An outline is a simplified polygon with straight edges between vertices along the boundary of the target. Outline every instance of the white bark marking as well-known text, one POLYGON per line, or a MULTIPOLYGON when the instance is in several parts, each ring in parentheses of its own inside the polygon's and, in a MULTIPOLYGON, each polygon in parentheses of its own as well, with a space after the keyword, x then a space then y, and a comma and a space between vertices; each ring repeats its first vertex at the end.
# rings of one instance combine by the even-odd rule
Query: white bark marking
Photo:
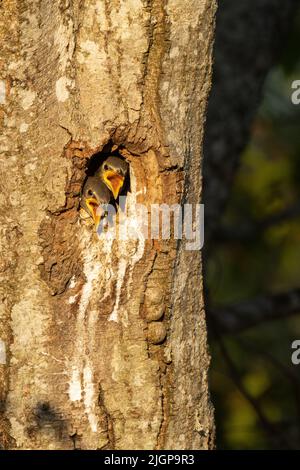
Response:
POLYGON ((127 262, 125 259, 121 258, 119 262, 118 269, 117 281, 116 290, 116 298, 114 308, 108 319, 108 321, 113 321, 118 322, 118 311, 120 299, 121 291, 123 284, 125 276, 127 264, 127 262))
POLYGON ((72 373, 71 381, 69 383, 69 397, 71 401, 77 401, 81 400, 82 390, 80 376, 80 370, 74 367, 72 373))
POLYGON ((27 132, 27 131, 29 127, 29 126, 26 122, 22 122, 20 125, 19 129, 21 133, 23 133, 27 132))
POLYGON ((177 55, 178 57, 180 52, 178 46, 176 46, 174 47, 170 50, 170 58, 172 59, 177 57, 177 55))
POLYGON ((24 167, 24 171, 26 175, 32 175, 35 170, 36 170, 36 166, 37 166, 35 162, 31 162, 33 163, 29 163, 24 167))
POLYGON ((5 365, 6 363, 6 346, 3 340, 0 339, 0 364, 1 364, 5 365))
POLYGON ((46 352, 43 352, 42 350, 41 354, 45 356, 49 357, 54 360, 54 361, 59 363, 63 363, 63 361, 50 354, 46 352))
POLYGON ((59 64, 59 68, 61 72, 65 72, 69 62, 72 58, 74 51, 75 44, 73 34, 73 22, 70 18, 69 21, 64 24, 63 22, 59 25, 57 30, 55 31, 54 38, 54 45, 58 52, 59 56, 58 60, 59 64))
POLYGON ((85 313, 89 302, 89 300, 92 295, 94 287, 96 289, 95 282, 99 277, 101 270, 102 266, 98 260, 93 260, 93 255, 94 255, 91 245, 87 249, 87 255, 85 258, 84 271, 87 281, 83 287, 82 294, 79 307, 79 311, 78 320, 80 320, 80 328, 85 327, 81 323, 84 318, 85 313))
MULTIPOLYGON (((143 232, 140 225, 144 222, 140 220, 140 215, 138 212, 136 207, 137 203, 137 196, 139 193, 137 190, 137 183, 134 175, 132 171, 130 173, 130 178, 132 190, 132 193, 128 195, 127 201, 128 207, 128 221, 129 229, 134 231, 137 238, 137 243, 136 250, 134 254, 131 259, 130 274, 130 284, 132 281, 132 275, 135 264, 141 259, 144 253, 145 247, 145 238, 143 232)), ((146 194, 146 187, 144 187, 142 191, 146 194)))
MULTIPOLYGON (((136 263, 142 258, 145 247, 145 239, 140 226, 139 215, 136 208, 137 200, 136 181, 132 172, 131 173, 131 180, 132 192, 127 195, 125 213, 119 213, 119 236, 122 230, 122 237, 126 238, 119 240, 119 246, 120 258, 118 268, 116 292, 116 299, 113 310, 108 319, 108 321, 113 321, 118 322, 118 312, 122 287, 124 282, 127 266, 129 269, 129 283, 132 283, 132 274, 136 263)), ((127 314, 124 317, 124 324, 128 321, 127 314)))
POLYGON ((84 402, 86 411, 91 429, 93 432, 97 432, 98 426, 97 417, 95 413, 95 393, 93 380, 91 367, 89 365, 85 365, 83 373, 84 395, 84 402))
POLYGON ((5 104, 6 98, 6 87, 5 82, 4 80, 0 80, 0 104, 5 104))
POLYGON ((36 93, 32 91, 28 90, 21 90, 19 91, 21 100, 21 104, 24 110, 28 110, 32 105, 33 104, 36 97, 36 93))
POLYGON ((76 281, 75 276, 73 276, 70 281, 69 286, 70 289, 73 289, 76 285, 76 281))
MULTIPOLYGON (((71 363, 71 370, 69 373, 69 397, 72 402, 81 400, 83 393, 84 397, 84 411, 87 415, 92 432, 97 432, 97 418, 95 414, 96 402, 95 387, 93 381, 92 368, 88 360, 89 350, 94 341, 94 329, 90 323, 90 317, 93 313, 88 311, 88 323, 86 324, 85 319, 90 301, 100 282, 101 272, 103 266, 98 257, 99 248, 96 244, 92 244, 88 233, 82 232, 82 250, 84 262, 83 271, 86 278, 86 282, 83 287, 78 310, 75 339, 76 345, 71 363)), ((75 278, 71 278, 69 287, 72 288, 76 285, 75 278)), ((69 297, 69 300, 76 299, 77 295, 69 297)))
MULTIPOLYGON (((69 397, 72 402, 83 399, 84 412, 87 416, 92 432, 96 432, 98 427, 97 414, 97 399, 96 386, 93 375, 93 364, 91 360, 91 351, 97 351, 95 334, 99 311, 93 304, 93 300, 96 296, 99 289, 103 289, 104 294, 100 300, 101 303, 108 295, 112 283, 116 281, 115 303, 108 320, 118 322, 120 318, 120 307, 122 287, 126 281, 126 272, 129 271, 130 281, 132 283, 132 272, 135 265, 143 256, 145 244, 145 240, 140 227, 136 205, 136 183, 132 175, 132 193, 128 194, 125 213, 119 212, 119 227, 122 226, 123 233, 134 233, 134 238, 115 240, 116 226, 111 226, 99 235, 97 244, 91 234, 83 230, 81 240, 83 260, 83 271, 85 275, 86 281, 82 289, 78 310, 75 338, 76 345, 69 372, 69 397), (120 255, 117 272, 111 261, 112 248, 114 243, 118 243, 118 249, 120 255)), ((126 326, 128 322, 128 313, 122 311, 121 319, 126 326)), ((78 295, 70 295, 68 302, 74 303, 78 295)), ((76 280, 72 278, 69 287, 73 289, 76 280)))
POLYGON ((73 304, 75 303, 78 296, 78 294, 77 294, 73 296, 70 296, 68 302, 69 304, 73 304))
POLYGON ((72 86, 71 85, 71 80, 64 76, 62 77, 60 77, 56 82, 56 94, 58 101, 63 102, 65 102, 69 97, 69 92, 68 87, 72 86))

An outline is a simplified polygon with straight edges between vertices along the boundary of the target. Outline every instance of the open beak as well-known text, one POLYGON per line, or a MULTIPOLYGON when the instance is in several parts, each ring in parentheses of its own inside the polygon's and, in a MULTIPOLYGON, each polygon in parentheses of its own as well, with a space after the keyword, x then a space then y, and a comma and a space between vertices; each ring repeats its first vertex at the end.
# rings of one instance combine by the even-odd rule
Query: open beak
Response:
POLYGON ((117 199, 121 189, 123 187, 124 181, 125 178, 114 170, 108 170, 104 172, 103 177, 103 178, 105 182, 112 192, 115 200, 116 199, 117 199))
POLYGON ((86 200, 86 204, 93 218, 96 228, 97 229, 101 219, 101 212, 99 204, 96 198, 90 198, 86 200))

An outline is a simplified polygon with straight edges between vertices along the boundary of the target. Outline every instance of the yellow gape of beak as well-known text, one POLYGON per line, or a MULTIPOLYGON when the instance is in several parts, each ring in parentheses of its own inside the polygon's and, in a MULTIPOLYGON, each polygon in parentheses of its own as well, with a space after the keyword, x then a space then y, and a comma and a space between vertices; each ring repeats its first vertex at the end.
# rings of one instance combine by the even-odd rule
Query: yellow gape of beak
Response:
POLYGON ((117 199, 121 189, 124 183, 124 177, 115 171, 113 170, 106 170, 103 175, 103 178, 105 182, 112 192, 115 200, 116 199, 117 199))
POLYGON ((90 198, 86 200, 86 204, 93 218, 96 228, 97 229, 101 219, 101 210, 98 202, 97 199, 93 198, 90 198))

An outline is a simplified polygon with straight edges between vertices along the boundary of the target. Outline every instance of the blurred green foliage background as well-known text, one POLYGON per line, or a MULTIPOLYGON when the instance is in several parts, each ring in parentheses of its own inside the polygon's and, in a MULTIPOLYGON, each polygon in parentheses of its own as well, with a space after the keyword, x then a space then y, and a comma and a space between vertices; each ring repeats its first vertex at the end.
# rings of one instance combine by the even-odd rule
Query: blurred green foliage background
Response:
MULTIPOLYGON (((262 293, 277 293, 300 287, 300 105, 296 106, 291 103, 292 82, 300 79, 300 18, 299 14, 279 64, 270 73, 265 85, 264 98, 254 123, 250 142, 241 160, 223 222, 226 227, 244 229, 241 239, 226 240, 216 245, 207 263, 207 282, 213 308, 232 304, 240 300, 254 297, 262 293)), ((291 341, 300 338, 300 316, 294 315, 285 320, 279 320, 259 325, 235 336, 222 338, 224 350, 218 341, 212 340, 211 390, 216 414, 217 436, 217 447, 223 449, 243 449, 300 448, 300 366, 294 366, 291 362, 291 341)))

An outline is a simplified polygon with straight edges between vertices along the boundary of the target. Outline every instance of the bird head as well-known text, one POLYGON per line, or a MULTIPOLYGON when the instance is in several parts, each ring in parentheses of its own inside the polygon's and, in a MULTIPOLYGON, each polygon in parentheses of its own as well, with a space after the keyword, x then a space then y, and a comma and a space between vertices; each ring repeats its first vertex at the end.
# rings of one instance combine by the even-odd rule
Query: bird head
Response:
POLYGON ((105 184, 96 176, 92 176, 87 178, 82 191, 81 201, 80 203, 84 210, 91 215, 94 221, 97 230, 99 224, 101 220, 104 216, 106 211, 104 205, 109 204, 111 198, 111 194, 109 190, 105 184))
POLYGON ((100 176, 103 181, 113 194, 114 198, 117 199, 122 188, 124 184, 125 178, 128 172, 128 165, 126 161, 118 157, 114 156, 110 156, 105 160, 101 166, 100 171, 100 176))

